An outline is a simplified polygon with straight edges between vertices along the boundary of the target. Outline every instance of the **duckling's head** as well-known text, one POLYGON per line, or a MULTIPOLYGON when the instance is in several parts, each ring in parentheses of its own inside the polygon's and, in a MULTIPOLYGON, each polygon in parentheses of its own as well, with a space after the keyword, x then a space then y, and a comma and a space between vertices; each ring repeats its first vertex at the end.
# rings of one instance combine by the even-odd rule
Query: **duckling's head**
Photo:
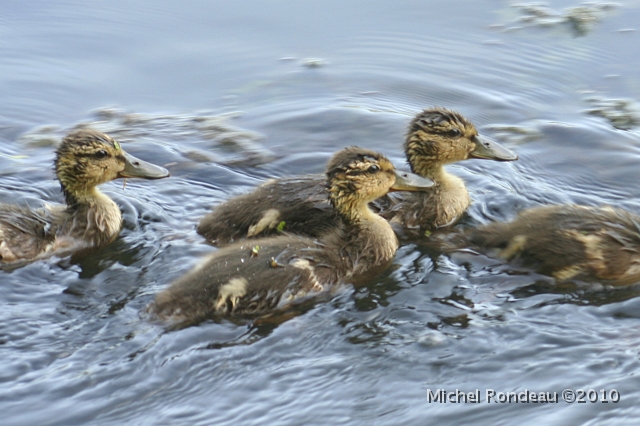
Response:
POLYGON ((382 154, 369 150, 357 147, 350 147, 336 153, 329 162, 326 169, 327 183, 330 194, 330 199, 335 209, 347 219, 356 220, 369 210, 368 203, 385 195, 390 191, 421 191, 434 186, 433 181, 410 173, 396 171, 392 163, 382 154))
POLYGON ((169 172, 163 168, 140 160, 126 153, 117 141, 107 135, 91 129, 81 129, 69 133, 63 140, 56 152, 54 163, 56 174, 60 182, 68 204, 75 204, 91 193, 97 185, 119 178, 132 178, 157 179, 169 176, 169 172))
POLYGON ((471 158, 488 159, 500 161, 513 161, 518 159, 516 154, 494 141, 480 135, 474 125, 459 113, 442 108, 431 108, 423 111, 416 116, 410 124, 404 147, 409 164, 414 172, 427 177, 434 177, 444 164, 465 160, 471 158))

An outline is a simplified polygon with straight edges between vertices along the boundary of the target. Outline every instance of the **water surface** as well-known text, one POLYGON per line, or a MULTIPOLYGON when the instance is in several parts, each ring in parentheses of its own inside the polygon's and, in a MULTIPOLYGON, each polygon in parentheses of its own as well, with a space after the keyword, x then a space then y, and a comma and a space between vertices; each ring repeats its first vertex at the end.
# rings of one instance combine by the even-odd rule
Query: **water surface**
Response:
MULTIPOLYGON (((168 181, 109 183, 102 187, 123 208, 124 230, 116 242, 90 256, 50 259, 0 274, 0 407, 5 424, 514 424, 635 424, 638 414, 639 287, 612 289, 596 284, 556 285, 551 279, 483 257, 464 253, 444 256, 422 241, 404 242, 392 269, 362 289, 349 288, 280 325, 209 323, 169 333, 140 319, 139 312, 162 288, 197 264, 198 257, 213 250, 195 233, 194 226, 210 207, 273 176, 321 172, 333 151, 354 144, 382 151, 398 165, 405 164, 400 148, 408 121, 421 109, 439 104, 462 112, 486 135, 498 139, 521 155, 517 163, 498 163, 475 160, 449 167, 466 181, 474 201, 465 224, 510 219, 522 208, 551 203, 609 204, 640 212, 639 134, 634 119, 640 92, 639 2, 628 0, 600 11, 582 33, 568 22, 539 22, 508 1, 239 1, 193 1, 179 2, 4 1, 0 23, 0 201, 35 205, 63 200, 51 169, 55 141, 73 126, 90 124, 119 138, 132 155, 167 166, 173 175, 168 181), (560 392, 564 389, 617 389, 622 401, 608 404, 460 404, 427 402, 428 389, 560 392), (613 99, 627 99, 628 110, 610 109, 613 99), (622 127, 615 114, 629 118, 622 127)), ((548 6, 560 16, 576 2, 554 1, 548 6)))

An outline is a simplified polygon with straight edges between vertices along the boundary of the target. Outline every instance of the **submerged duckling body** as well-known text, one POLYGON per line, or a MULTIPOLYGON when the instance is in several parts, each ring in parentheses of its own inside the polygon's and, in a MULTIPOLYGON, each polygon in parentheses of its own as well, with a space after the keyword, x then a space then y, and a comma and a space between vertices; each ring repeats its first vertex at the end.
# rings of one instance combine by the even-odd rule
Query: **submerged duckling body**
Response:
POLYGON ((640 216, 621 209, 609 207, 591 207, 576 205, 556 205, 533 208, 522 212, 510 223, 493 223, 470 230, 467 236, 470 243, 482 250, 488 250, 506 260, 518 260, 528 266, 532 266, 540 273, 552 276, 560 281, 573 280, 601 280, 616 285, 632 284, 640 281, 640 216))
POLYGON ((31 260, 59 253, 106 245, 118 235, 122 225, 121 211, 115 202, 98 190, 97 185, 119 178, 133 178, 156 179, 170 176, 166 169, 142 161, 124 152, 117 141, 102 133, 92 130, 84 129, 72 132, 64 138, 56 153, 55 171, 66 200, 66 206, 56 206, 46 205, 43 209, 35 210, 14 205, 0 204, 0 262, 7 263, 31 260))
POLYGON ((339 152, 331 159, 327 167, 326 183, 330 201, 336 213, 341 219, 336 227, 329 230, 316 239, 293 235, 284 235, 241 242, 230 245, 212 254, 192 272, 181 278, 159 294, 146 310, 156 318, 182 323, 194 323, 207 318, 232 314, 253 315, 284 307, 304 297, 327 291, 346 283, 360 284, 382 272, 392 261, 399 244, 390 224, 370 210, 368 203, 392 190, 421 190, 432 185, 432 181, 410 174, 397 174, 392 165, 383 155, 353 146, 339 152))
MULTIPOLYGON (((381 198, 373 207, 384 217, 407 228, 434 229, 454 224, 466 210, 470 203, 470 198, 463 181, 445 170, 443 165, 472 158, 512 161, 518 159, 514 153, 498 144, 479 135, 474 125, 458 113, 440 108, 426 109, 416 116, 410 124, 404 147, 412 172, 434 181, 435 185, 430 191, 415 193, 400 193, 381 198)), ((224 244, 245 238, 258 237, 275 233, 282 229, 289 232, 309 236, 317 236, 336 225, 339 220, 333 213, 322 175, 309 175, 295 178, 287 178, 269 181, 250 193, 236 197, 218 206, 201 220, 198 226, 198 232, 214 244, 224 244)))

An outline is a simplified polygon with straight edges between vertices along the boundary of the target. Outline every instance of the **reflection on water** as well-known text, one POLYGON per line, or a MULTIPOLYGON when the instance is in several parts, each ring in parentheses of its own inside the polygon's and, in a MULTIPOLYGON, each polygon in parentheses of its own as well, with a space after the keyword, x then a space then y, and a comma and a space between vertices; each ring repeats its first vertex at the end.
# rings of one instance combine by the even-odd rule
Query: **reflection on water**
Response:
MULTIPOLYGON (((120 138, 130 154, 169 168, 173 177, 160 182, 129 181, 125 190, 115 182, 101 188, 123 208, 124 230, 114 243, 89 255, 48 259, 0 274, 0 357, 0 404, 5 424, 285 424, 333 423, 422 424, 425 418, 441 424, 506 423, 582 424, 631 423, 637 419, 639 287, 613 289, 595 284, 556 285, 551 279, 471 252, 445 253, 429 240, 404 241, 391 270, 362 288, 348 288, 327 302, 307 305, 284 323, 208 323, 169 333, 141 318, 139 312, 174 279, 194 267, 199 257, 214 250, 195 233, 194 226, 210 207, 273 176, 321 172, 331 153, 351 144, 382 151, 401 167, 405 161, 400 149, 409 119, 421 109, 437 104, 461 111, 483 132, 517 151, 521 160, 509 164, 472 160, 449 167, 466 181, 474 201, 461 227, 511 218, 523 208, 552 203, 610 204, 639 212, 638 162, 639 146, 634 99, 639 99, 637 22, 640 9, 631 1, 603 11, 582 38, 563 31, 505 31, 491 24, 511 22, 518 11, 508 2, 376 2, 346 1, 253 2, 240 4, 196 1, 149 6, 145 3, 13 3, 0 26, 2 104, 0 108, 0 201, 38 205, 63 201, 51 169, 53 146, 70 127, 90 125, 120 138), (427 402, 427 389, 554 392, 566 389, 617 389, 622 397, 619 404, 443 404, 427 402)), ((547 7, 555 12, 579 5, 557 1, 547 7)))

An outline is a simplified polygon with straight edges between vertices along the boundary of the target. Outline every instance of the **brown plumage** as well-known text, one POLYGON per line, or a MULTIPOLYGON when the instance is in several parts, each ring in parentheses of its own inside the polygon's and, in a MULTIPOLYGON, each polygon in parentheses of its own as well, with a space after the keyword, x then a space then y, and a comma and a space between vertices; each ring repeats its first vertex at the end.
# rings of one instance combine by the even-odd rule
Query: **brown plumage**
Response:
MULTIPOLYGON (((380 199, 374 207, 384 217, 405 227, 429 230, 450 225, 456 222, 465 211, 471 201, 463 180, 446 172, 443 165, 471 158, 479 158, 507 161, 516 160, 517 156, 502 146, 479 135, 474 125, 458 113, 440 108, 431 108, 419 113, 410 124, 404 147, 407 158, 413 172, 434 181, 436 186, 430 191, 409 194, 401 193, 380 199)), ((200 221, 198 232, 214 244, 224 244, 241 239, 269 235, 277 232, 279 226, 292 233, 309 236, 317 236, 336 226, 339 220, 332 211, 321 175, 295 177, 269 181, 252 192, 232 199, 218 206, 200 221)))
POLYGON ((123 151, 118 142, 106 135, 96 131, 84 129, 75 131, 66 136, 57 150, 54 164, 56 173, 66 200, 66 206, 47 206, 38 210, 7 204, 0 205, 0 262, 5 263, 31 260, 58 253, 67 253, 81 249, 102 246, 112 241, 119 233, 121 226, 121 212, 116 204, 97 189, 97 185, 118 178, 138 177, 148 179, 155 179, 170 176, 165 169, 139 160, 123 151))
POLYGON ((467 236, 471 245, 508 260, 514 260, 535 268, 540 273, 552 276, 561 281, 570 280, 598 280, 617 285, 625 285, 640 281, 640 216, 621 209, 609 207, 590 207, 575 205, 556 205, 529 209, 520 213, 511 223, 494 223, 469 230, 467 236))
POLYGON ((388 159, 375 152, 355 147, 351 147, 336 153, 327 166, 326 185, 331 205, 340 219, 339 224, 316 239, 286 235, 241 242, 223 248, 209 256, 192 272, 183 277, 159 294, 147 310, 156 318, 189 324, 208 318, 232 314, 253 315, 284 307, 307 296, 329 291, 340 284, 361 283, 375 276, 387 267, 394 257, 398 244, 396 236, 388 223, 369 209, 368 203, 392 190, 420 190, 434 183, 409 173, 397 174, 388 159))

